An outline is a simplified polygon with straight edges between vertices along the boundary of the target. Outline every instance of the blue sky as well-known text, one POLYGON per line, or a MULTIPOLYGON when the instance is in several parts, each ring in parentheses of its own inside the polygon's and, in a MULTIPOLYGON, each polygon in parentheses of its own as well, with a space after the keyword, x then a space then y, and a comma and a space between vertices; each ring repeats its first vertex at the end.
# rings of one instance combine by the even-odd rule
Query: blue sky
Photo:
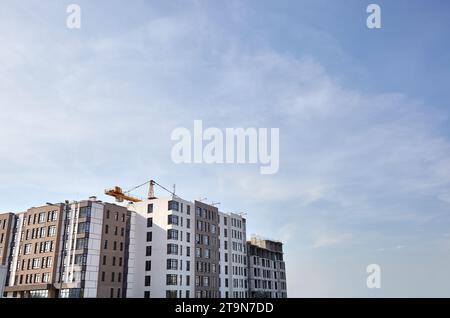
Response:
POLYGON ((207 197, 209 201, 219 201, 223 211, 247 212, 249 233, 285 241, 289 297, 337 297, 450 296, 450 213, 449 46, 450 13, 448 1, 376 1, 382 8, 382 30, 370 30, 365 26, 367 1, 133 1, 131 5, 118 1, 55 1, 3 1, 0 13, 0 143, 0 211, 21 211, 31 206, 68 199, 82 199, 94 194, 108 201, 102 194, 104 189, 117 184, 127 188, 153 178, 166 185, 176 183, 178 194, 189 199, 207 197), (206 127, 280 127, 280 171, 274 175, 260 175, 258 165, 176 165, 170 161, 171 131, 178 127, 192 128, 194 119, 202 119, 206 127), (66 29, 66 5, 77 2, 82 8, 82 26, 80 30, 66 29), (370 290, 366 287, 366 265, 378 263, 382 269, 382 289, 370 290))

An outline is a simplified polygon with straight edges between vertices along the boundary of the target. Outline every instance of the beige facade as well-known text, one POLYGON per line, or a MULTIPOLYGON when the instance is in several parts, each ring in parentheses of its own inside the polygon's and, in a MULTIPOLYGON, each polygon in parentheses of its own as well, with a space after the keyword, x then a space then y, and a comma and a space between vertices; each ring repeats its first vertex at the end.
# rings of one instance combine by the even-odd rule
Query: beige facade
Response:
POLYGON ((13 244, 11 251, 11 261, 8 281, 5 290, 9 297, 32 297, 42 291, 50 297, 55 296, 56 292, 54 284, 57 280, 56 275, 56 266, 54 266, 59 257, 60 243, 59 239, 61 231, 62 210, 63 204, 29 208, 27 212, 18 214, 15 223, 14 231, 13 244))
POLYGON ((0 215, 0 265, 8 265, 8 261, 11 241, 12 232, 14 224, 15 218, 13 213, 5 213, 0 215))

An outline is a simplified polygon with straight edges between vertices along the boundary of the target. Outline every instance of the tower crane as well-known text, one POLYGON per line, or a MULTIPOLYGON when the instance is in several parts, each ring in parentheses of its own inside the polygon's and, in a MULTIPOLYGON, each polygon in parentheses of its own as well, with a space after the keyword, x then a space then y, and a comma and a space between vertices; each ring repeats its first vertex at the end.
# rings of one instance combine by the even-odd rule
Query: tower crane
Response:
POLYGON ((174 191, 171 191, 166 188, 153 180, 150 180, 142 184, 136 186, 127 191, 123 191, 121 187, 115 186, 114 188, 105 190, 105 194, 114 197, 116 202, 121 202, 125 201, 132 202, 139 202, 143 201, 142 199, 132 195, 130 193, 135 190, 148 184, 149 185, 147 199, 152 199, 156 198, 154 194, 154 186, 156 185, 168 192, 175 198, 175 185, 174 187, 174 191))

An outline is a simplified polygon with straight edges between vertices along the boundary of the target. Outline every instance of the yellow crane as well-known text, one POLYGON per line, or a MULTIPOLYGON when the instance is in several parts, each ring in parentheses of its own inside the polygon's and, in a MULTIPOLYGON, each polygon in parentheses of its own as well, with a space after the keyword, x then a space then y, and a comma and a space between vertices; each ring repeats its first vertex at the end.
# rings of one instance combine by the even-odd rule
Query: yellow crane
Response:
POLYGON ((125 201, 134 202, 139 202, 143 201, 142 199, 137 197, 130 194, 130 192, 148 184, 149 184, 148 194, 147 198, 152 199, 156 198, 154 194, 154 185, 158 185, 158 186, 172 194, 173 197, 175 197, 175 185, 173 191, 168 190, 163 186, 153 180, 150 180, 142 184, 136 186, 127 191, 124 192, 121 187, 115 186, 114 188, 105 190, 105 194, 114 197, 116 202, 121 202, 125 201))

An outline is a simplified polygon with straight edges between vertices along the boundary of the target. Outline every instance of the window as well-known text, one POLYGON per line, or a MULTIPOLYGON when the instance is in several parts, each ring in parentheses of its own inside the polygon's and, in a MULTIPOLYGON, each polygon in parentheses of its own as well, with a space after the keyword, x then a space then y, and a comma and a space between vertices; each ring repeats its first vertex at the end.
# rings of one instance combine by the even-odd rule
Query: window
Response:
POLYGON ((166 285, 177 285, 177 279, 178 275, 174 274, 167 274, 166 277, 166 285))
POLYGON ((106 212, 106 218, 109 219, 110 217, 110 212, 108 209, 106 212))
POLYGON ((114 288, 111 288, 110 291, 110 298, 113 298, 114 296, 114 288))
POLYGON ((107 258, 105 254, 103 257, 103 261, 102 265, 106 265, 107 261, 107 258))
POLYGON ((105 240, 104 243, 104 249, 107 249, 108 247, 108 240, 105 240))
POLYGON ((195 254, 197 258, 200 258, 201 256, 201 248, 197 247, 196 248, 196 252, 195 250, 196 254, 195 254))
POLYGON ((51 221, 56 221, 58 216, 58 212, 56 211, 52 211, 51 214, 51 221))
POLYGON ((188 229, 190 229, 190 220, 188 217, 186 221, 187 221, 186 227, 187 226, 188 229))
POLYGON ((188 233, 190 232, 186 233, 186 240, 189 244, 190 240, 190 233, 188 233))
POLYGON ((88 247, 88 239, 86 238, 80 238, 82 239, 77 239, 76 244, 76 249, 84 249, 88 247))
POLYGON ((38 258, 34 258, 33 261, 32 269, 36 269, 40 268, 40 259, 38 258))
POLYGON ((123 238, 124 234, 124 229, 122 226, 121 231, 121 235, 123 238))
POLYGON ((224 217, 224 225, 227 225, 227 217, 224 217))
POLYGON ((145 264, 145 270, 147 271, 151 271, 151 261, 146 261, 145 264))
POLYGON ((152 227, 153 223, 153 218, 147 218, 147 227, 152 227))
POLYGON ((50 273, 44 273, 42 276, 42 282, 44 283, 48 283, 50 279, 50 273))
POLYGON ((48 236, 51 237, 56 235, 56 226, 52 225, 53 226, 49 226, 48 229, 48 236))
POLYGON ((31 253, 31 244, 26 244, 24 247, 24 255, 27 255, 31 253))
POLYGON ((144 294, 144 298, 150 298, 150 291, 145 291, 144 294))
POLYGON ((112 266, 115 266, 116 262, 116 257, 113 257, 112 260, 112 266))
POLYGON ((145 275, 145 286, 150 286, 151 284, 151 276, 147 275, 146 277, 145 275))
POLYGON ((166 298, 177 298, 177 291, 175 290, 167 290, 166 293, 166 298))
POLYGON ((91 207, 81 207, 79 213, 79 218, 81 218, 90 217, 91 213, 91 207))
POLYGON ((106 275, 104 271, 101 273, 101 281, 104 282, 105 280, 105 275, 106 275))
POLYGON ((109 230, 109 226, 107 225, 105 225, 105 234, 108 234, 109 230))
POLYGON ((178 260, 176 259, 167 259, 167 270, 177 270, 178 268, 178 260))
POLYGON ((46 217, 46 213, 44 212, 40 213, 39 214, 38 224, 39 222, 40 224, 45 222, 46 217))
POLYGON ((119 266, 122 266, 122 257, 119 257, 119 266))
POLYGON ((148 214, 153 213, 153 204, 148 204, 147 208, 147 212, 148 214))
POLYGON ((190 277, 188 274, 186 277, 186 286, 190 286, 190 277))
POLYGON ((167 244, 167 254, 172 255, 177 255, 178 253, 178 245, 174 244, 167 244))
POLYGON ((188 256, 189 258, 190 254, 190 248, 188 245, 186 248, 186 256, 188 256))
POLYGON ((168 210, 179 211, 179 203, 176 201, 171 200, 171 201, 168 202, 168 210))
POLYGON ((151 242, 152 240, 152 232, 147 232, 146 237, 147 242, 151 242))
POLYGON ((85 233, 89 231, 89 222, 83 222, 78 224, 78 234, 85 233))
POLYGON ((78 254, 76 255, 75 255, 74 259, 74 263, 77 265, 84 265, 86 264, 87 256, 86 254, 78 254))
POLYGON ((123 251, 123 242, 120 242, 120 251, 123 251))
POLYGON ((187 205, 187 214, 190 215, 190 205, 187 205))
POLYGON ((172 225, 176 225, 180 224, 178 222, 178 216, 176 215, 168 215, 168 223, 169 225, 174 224, 172 225))
POLYGON ((202 212, 201 214, 201 208, 200 207, 196 207, 196 216, 201 217, 202 212))
POLYGON ((111 275, 111 282, 115 282, 115 272, 112 272, 111 275))
POLYGON ((40 230, 40 238, 44 238, 46 234, 46 228, 44 227, 43 226, 40 230))
POLYGON ((172 240, 178 240, 178 230, 170 229, 169 229, 167 233, 167 239, 172 240))
POLYGON ((151 256, 152 254, 152 246, 146 246, 146 256, 151 256))
POLYGON ((216 233, 216 225, 212 224, 211 225, 211 233, 216 233))

